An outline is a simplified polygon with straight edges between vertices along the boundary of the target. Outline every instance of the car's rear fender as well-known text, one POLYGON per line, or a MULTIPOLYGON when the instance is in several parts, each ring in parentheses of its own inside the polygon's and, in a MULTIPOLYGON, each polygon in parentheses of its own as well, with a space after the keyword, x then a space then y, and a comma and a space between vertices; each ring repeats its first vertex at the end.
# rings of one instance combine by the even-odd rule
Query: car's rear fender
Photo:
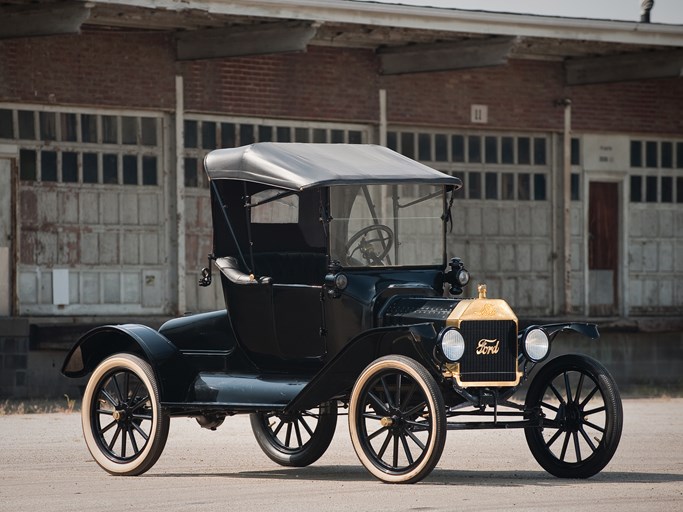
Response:
POLYGON ((286 412, 308 409, 332 398, 343 395, 349 391, 364 368, 377 358, 392 354, 408 356, 425 365, 434 374, 436 369, 432 355, 437 335, 432 322, 412 325, 376 328, 363 333, 352 340, 323 368, 313 378, 285 408, 286 412))
POLYGON ((94 370, 96 366, 106 358, 117 353, 131 353, 139 356, 148 362, 154 371, 158 383, 161 401, 179 401, 184 399, 193 377, 180 362, 181 356, 179 350, 164 336, 150 327, 136 324, 108 325, 95 328, 83 335, 72 348, 65 359, 61 371, 66 377, 77 378, 85 376, 94 370))

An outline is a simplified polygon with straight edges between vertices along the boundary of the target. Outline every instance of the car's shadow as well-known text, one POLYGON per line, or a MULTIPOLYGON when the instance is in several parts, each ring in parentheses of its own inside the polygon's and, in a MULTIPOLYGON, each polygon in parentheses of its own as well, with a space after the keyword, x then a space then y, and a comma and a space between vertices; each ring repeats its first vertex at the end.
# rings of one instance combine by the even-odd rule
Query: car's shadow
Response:
MULTIPOLYGON (((543 471, 491 471, 443 470, 437 469, 417 485, 451 485, 511 487, 534 485, 543 486, 555 486, 572 485, 580 481, 603 484, 640 483, 656 484, 660 483, 683 482, 683 474, 632 472, 603 472, 587 480, 563 479, 557 478, 543 471)), ((191 473, 172 473, 148 474, 147 477, 165 477, 180 478, 213 477, 254 479, 329 481, 377 481, 361 466, 333 466, 329 465, 300 468, 287 468, 264 471, 252 471, 207 473, 203 472, 191 473)))

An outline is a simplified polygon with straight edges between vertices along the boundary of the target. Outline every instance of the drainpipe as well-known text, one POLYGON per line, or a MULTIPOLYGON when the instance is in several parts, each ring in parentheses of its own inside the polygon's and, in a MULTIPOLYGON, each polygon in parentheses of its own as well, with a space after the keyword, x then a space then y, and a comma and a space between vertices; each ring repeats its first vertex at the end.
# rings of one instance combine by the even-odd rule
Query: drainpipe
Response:
POLYGON ((387 143, 387 97, 385 89, 379 89, 379 110, 380 108, 379 117, 379 145, 386 147, 387 143))
POLYGON ((563 151, 563 162, 562 166, 563 184, 562 190, 563 192, 562 200, 563 212, 563 230, 564 290, 564 314, 569 316, 572 312, 571 298, 572 294, 571 277, 571 100, 567 98, 556 101, 556 106, 564 106, 563 151))
POLYGON ((182 76, 177 75, 175 80, 176 98, 175 122, 176 198, 177 269, 177 299, 178 313, 182 315, 186 312, 186 269, 185 252, 186 236, 185 213, 184 152, 184 85, 182 76))
POLYGON ((654 0, 642 0, 641 3, 641 10, 642 8, 640 22, 645 23, 650 23, 650 13, 652 9, 654 4, 654 0))

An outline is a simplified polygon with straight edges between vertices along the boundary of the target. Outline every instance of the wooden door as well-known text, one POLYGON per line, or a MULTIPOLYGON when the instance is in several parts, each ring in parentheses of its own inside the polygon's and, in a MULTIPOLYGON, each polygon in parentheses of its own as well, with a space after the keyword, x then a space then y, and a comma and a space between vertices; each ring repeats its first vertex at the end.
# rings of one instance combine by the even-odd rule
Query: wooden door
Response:
POLYGON ((618 195, 619 187, 618 183, 604 182, 591 182, 589 188, 589 236, 588 249, 589 291, 588 291, 590 314, 604 316, 618 314, 618 276, 619 254, 619 199, 618 195))

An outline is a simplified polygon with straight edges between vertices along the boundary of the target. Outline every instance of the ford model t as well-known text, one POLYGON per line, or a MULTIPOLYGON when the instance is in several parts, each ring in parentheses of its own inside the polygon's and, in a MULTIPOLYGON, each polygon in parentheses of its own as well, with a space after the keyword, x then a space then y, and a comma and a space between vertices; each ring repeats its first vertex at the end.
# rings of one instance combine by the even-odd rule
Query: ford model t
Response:
POLYGON ((108 325, 87 332, 68 354, 62 372, 72 378, 92 373, 83 396, 82 425, 87 446, 98 465, 114 475, 138 475, 152 468, 165 446, 171 416, 194 416, 202 427, 216 429, 229 415, 249 414, 256 441, 271 460, 285 466, 307 466, 323 455, 333 437, 339 413, 347 412, 352 444, 362 465, 379 480, 396 483, 415 483, 429 474, 441 458, 447 430, 521 428, 536 461, 557 477, 587 478, 602 470, 614 455, 622 430, 622 406, 615 382, 601 363, 582 355, 564 355, 546 362, 554 337, 564 331, 574 331, 591 338, 599 337, 595 324, 561 323, 520 328, 516 315, 506 301, 488 297, 483 283, 471 298, 459 298, 470 278, 460 259, 447 257, 446 240, 451 223, 460 221, 452 206, 461 181, 378 146, 258 143, 250 146, 212 151, 204 160, 212 197, 214 248, 199 284, 206 287, 219 275, 226 309, 168 320, 158 331, 141 325, 108 325), (538 365, 525 396, 514 395, 538 365))

